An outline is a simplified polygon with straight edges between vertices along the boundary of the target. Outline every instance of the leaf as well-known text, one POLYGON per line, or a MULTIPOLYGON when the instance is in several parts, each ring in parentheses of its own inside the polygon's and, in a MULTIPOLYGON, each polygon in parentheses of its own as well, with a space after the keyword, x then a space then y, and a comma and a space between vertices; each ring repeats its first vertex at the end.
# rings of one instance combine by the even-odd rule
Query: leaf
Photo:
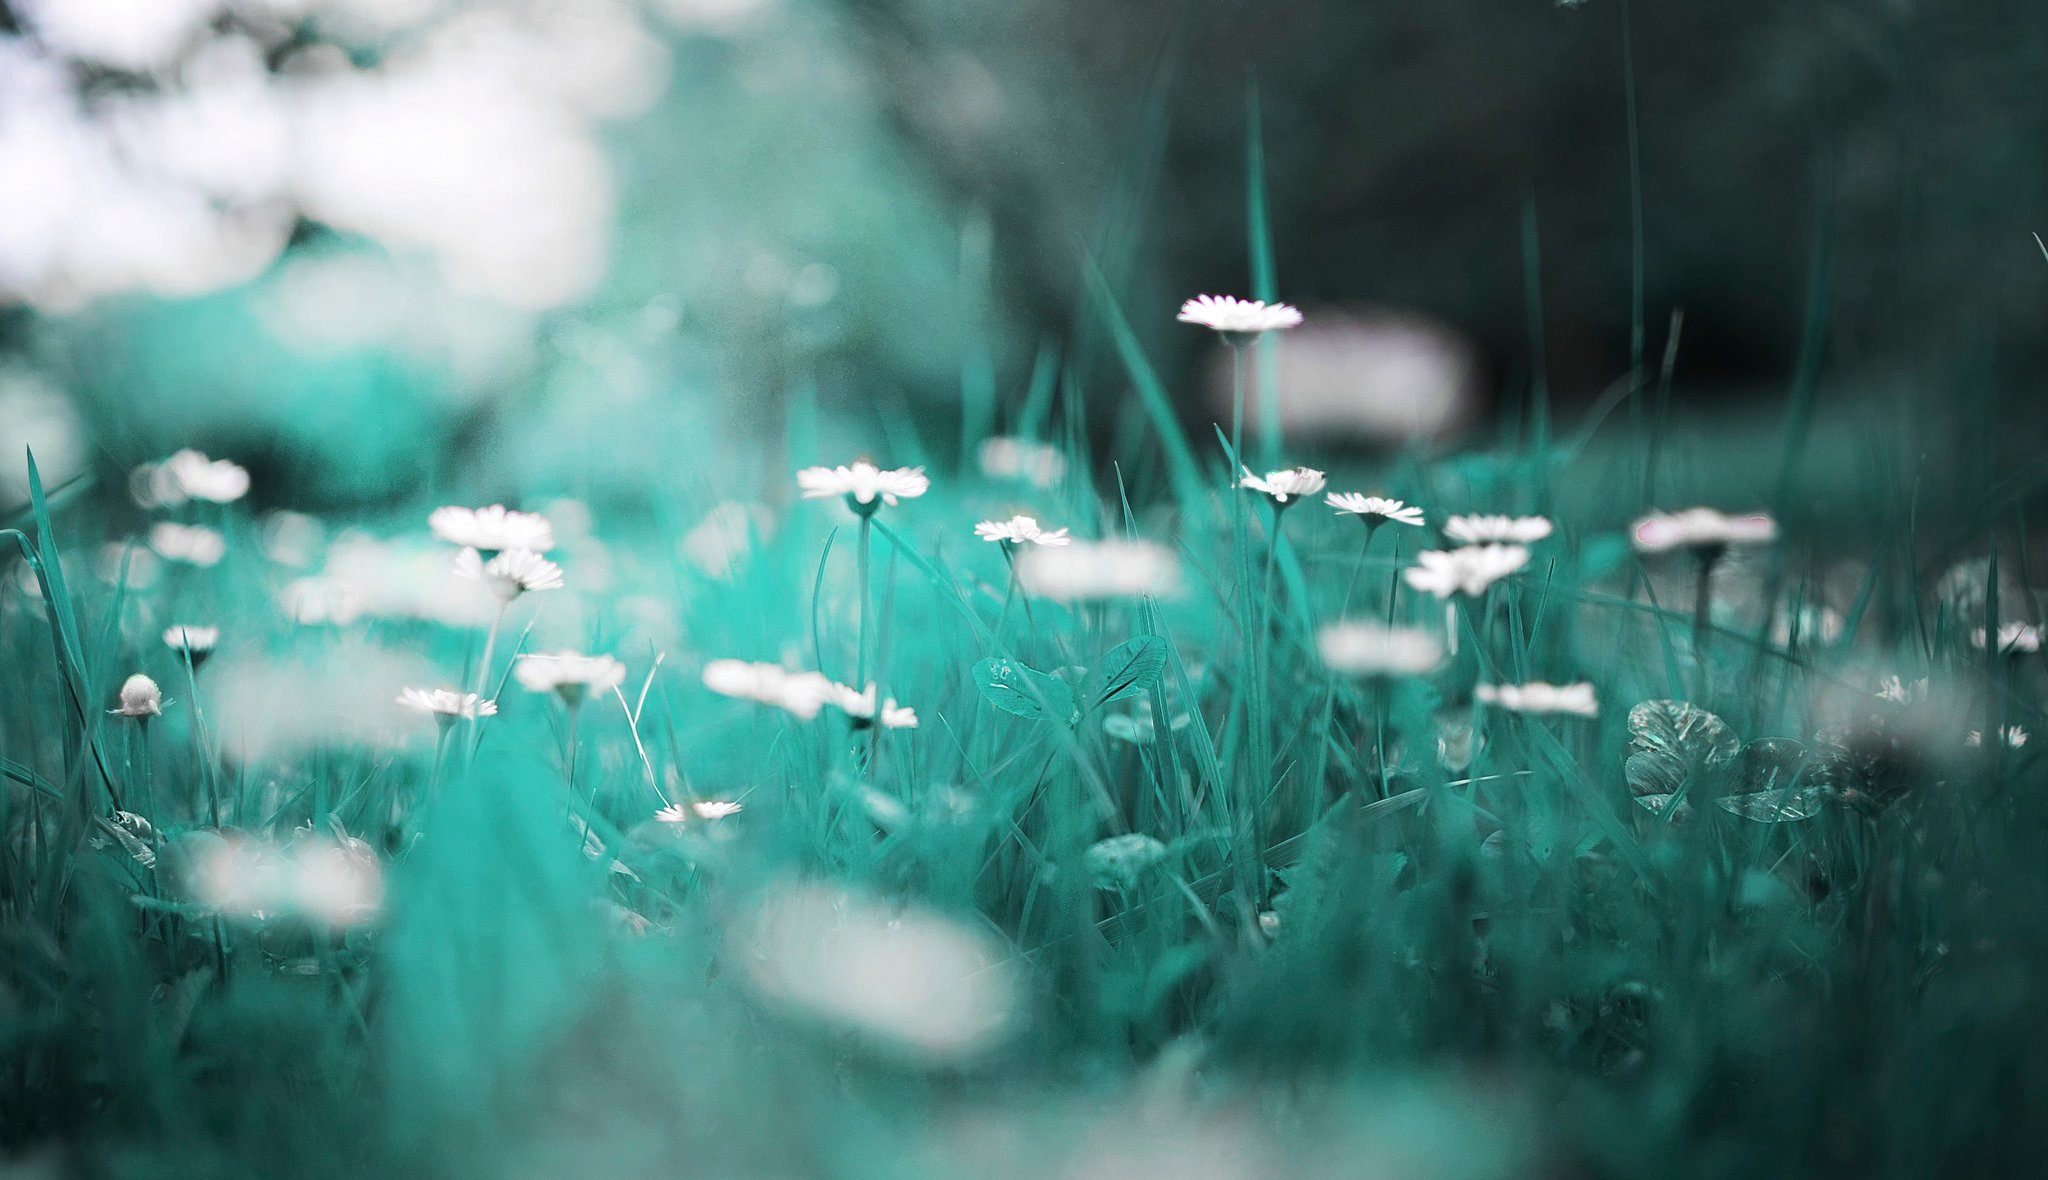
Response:
POLYGON ((1686 767, 1677 757, 1660 751, 1646 751, 1630 755, 1624 765, 1625 775, 1632 794, 1639 798, 1651 796, 1669 796, 1676 793, 1683 785, 1686 777, 1686 767))
POLYGON ((1690 772, 1721 766, 1732 760, 1739 749, 1739 740, 1725 722, 1713 713, 1681 700, 1653 700, 1639 703, 1630 712, 1627 720, 1631 751, 1635 753, 1660 752, 1674 757, 1690 772))
POLYGON ((1797 788, 1744 793, 1725 796, 1718 800, 1721 807, 1731 813, 1752 821, 1771 823, 1809 819, 1820 813, 1827 799, 1827 792, 1821 787, 1801 787, 1797 788))
POLYGON ((1808 819, 1820 812, 1829 794, 1821 785, 1804 782, 1808 770, 1815 765, 1804 746, 1790 739, 1766 738, 1743 745, 1734 762, 1732 792, 1717 800, 1724 810, 1751 821, 1771 823, 1808 819))
POLYGON ((988 658, 977 662, 972 669, 972 675, 983 697, 1000 710, 1029 719, 1053 719, 1066 723, 1071 722, 1076 714, 1072 690, 1060 679, 1011 660, 1000 658, 988 658))
POLYGON ((1167 650, 1164 640, 1153 634, 1131 639, 1111 650, 1103 660, 1104 668, 1096 695, 1096 704, 1108 703, 1147 691, 1161 678, 1167 661, 1167 650))

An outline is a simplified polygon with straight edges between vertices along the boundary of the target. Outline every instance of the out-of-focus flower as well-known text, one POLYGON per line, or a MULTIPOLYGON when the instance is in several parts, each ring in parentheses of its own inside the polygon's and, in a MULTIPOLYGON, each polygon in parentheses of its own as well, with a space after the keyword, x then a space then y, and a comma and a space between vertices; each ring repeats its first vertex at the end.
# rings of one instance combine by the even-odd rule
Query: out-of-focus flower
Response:
POLYGON ((960 1060, 983 1053, 1006 1038, 1022 1017, 1022 989, 1010 950, 976 928, 916 906, 894 904, 840 888, 792 883, 766 895, 753 921, 735 928, 734 959, 746 965, 749 979, 764 995, 798 1013, 859 1033, 871 1043, 920 1060, 960 1060))
POLYGON ((1418 565, 1403 571, 1404 580, 1413 588, 1443 599, 1456 595, 1475 597, 1485 593, 1493 584, 1526 566, 1530 556, 1527 549, 1519 545, 1477 545, 1446 551, 1423 551, 1417 555, 1418 565))
POLYGON ((372 920, 381 910, 384 894, 382 863, 369 844, 352 836, 336 840, 305 836, 292 843, 284 853, 285 904, 300 916, 334 928, 357 926, 372 920))
POLYGON ((1072 541, 1066 528, 1050 531, 1043 531, 1034 517, 1018 514, 1005 521, 983 521, 976 525, 975 531, 977 536, 987 541, 1015 545, 1028 543, 1043 546, 1066 546, 1072 541))
POLYGON ((1707 556, 1716 556, 1731 546, 1767 544, 1776 538, 1777 523, 1767 514, 1728 515, 1712 508, 1698 507, 1672 514, 1654 513, 1637 520, 1631 528, 1634 547, 1642 553, 1660 553, 1682 548, 1707 556))
POLYGON ((288 617, 301 624, 312 626, 327 624, 345 626, 363 617, 364 605, 361 595, 349 584, 332 577, 308 577, 294 580, 283 588, 279 596, 281 608, 288 617))
POLYGON ((699 523, 684 535, 680 548, 687 559, 711 577, 724 577, 732 572, 746 555, 752 552, 774 527, 775 517, 768 507, 759 503, 727 502, 714 506, 699 523))
POLYGON ((1415 526, 1425 525, 1424 513, 1420 507, 1408 505, 1403 501, 1357 493, 1331 493, 1326 498, 1326 504, 1341 515, 1354 515, 1371 527, 1389 521, 1415 526))
POLYGON ((250 474, 237 464, 225 459, 212 459, 197 450, 185 449, 174 453, 162 466, 184 497, 216 503, 229 503, 241 499, 250 489, 250 474))
POLYGON ((1050 488, 1065 473, 1067 464, 1064 454, 1051 445, 1021 438, 997 436, 983 440, 977 450, 977 461, 983 474, 992 479, 1022 479, 1039 488, 1050 488))
MULTIPOLYGON (((1284 438, 1293 442, 1323 439, 1346 444, 1364 443, 1395 447, 1449 436, 1475 418, 1489 384, 1480 348, 1471 338, 1440 322, 1400 312, 1326 313, 1292 331, 1278 357, 1277 383, 1265 392, 1275 400, 1284 438)), ((1220 412, 1228 413, 1235 377, 1227 360, 1220 357, 1207 382, 1220 412)))
POLYGON ((402 690, 396 701, 401 705, 433 716, 444 726, 459 718, 471 720, 495 714, 498 710, 494 701, 482 699, 475 693, 461 693, 443 688, 425 689, 409 687, 402 690))
POLYGON ((896 506, 899 500, 921 496, 929 489, 929 480, 921 468, 901 468, 884 470, 862 459, 850 465, 806 468, 796 474, 804 499, 826 499, 843 496, 852 510, 863 516, 872 514, 880 504, 896 506))
POLYGON ((1527 714, 1569 714, 1588 717, 1597 716, 1599 711, 1594 687, 1590 682, 1558 685, 1537 681, 1520 684, 1480 684, 1475 689, 1475 696, 1481 702, 1505 710, 1527 714))
POLYGON ((500 504, 476 509, 456 506, 439 507, 429 515, 429 526, 435 535, 446 541, 466 548, 493 554, 508 550, 525 550, 543 554, 555 546, 554 528, 546 517, 539 514, 509 510, 500 504))
POLYGON ((707 820, 715 820, 725 818, 740 812, 743 808, 740 803, 733 801, 697 801, 690 804, 691 810, 700 818, 707 820))
MULTIPOLYGON (((2008 748, 2017 749, 2024 747, 2029 739, 2029 732, 2020 726, 2007 726, 2000 729, 2002 744, 2008 748)), ((1980 748, 1983 744, 1984 738, 1981 730, 1972 730, 1967 734, 1966 745, 1973 748, 1980 748)))
MULTIPOLYGON (((2009 622, 1999 625, 1997 636, 1997 650, 2002 653, 2037 653, 2042 647, 2042 632, 2038 626, 2021 622, 2009 622)), ((1988 636, 1987 629, 1979 628, 1973 632, 1972 641, 1979 648, 1986 647, 1988 636)))
POLYGON ((1171 852, 1164 843, 1147 834, 1131 833, 1109 837, 1092 845, 1084 855, 1084 862, 1094 883, 1100 888, 1128 890, 1136 886, 1147 872, 1167 859, 1171 852))
POLYGON ((1147 541, 1109 540, 1097 542, 1078 542, 1065 548, 1033 548, 1019 555, 1017 570, 1019 581, 1026 592, 1056 601, 1073 602, 1145 596, 1169 596, 1179 591, 1180 566, 1172 550, 1147 541))
POLYGON ((1262 301, 1244 300, 1231 296, 1202 295, 1185 301, 1177 317, 1180 322, 1206 327, 1233 341, 1268 331, 1291 329, 1303 323, 1303 316, 1296 308, 1284 303, 1268 304, 1262 301))
POLYGON ((917 728, 918 719, 914 709, 899 706, 893 698, 881 701, 878 708, 878 686, 870 682, 864 690, 857 690, 845 685, 830 682, 826 702, 840 709, 857 722, 872 723, 878 719, 883 728, 917 728))
POLYGON ((226 554, 226 540, 220 532, 210 528, 167 521, 160 521, 151 526, 148 536, 150 548, 163 558, 205 568, 218 564, 226 554))
POLYGON ((701 678, 707 688, 718 694, 777 707, 807 721, 815 717, 833 695, 834 685, 818 672, 793 672, 776 664, 748 662, 734 659, 716 659, 706 663, 701 678))
POLYGON ((1875 695, 1880 699, 1899 704, 1907 704, 1928 699, 1930 680, 1924 677, 1910 682, 1904 681, 1898 675, 1889 675, 1882 680, 1875 695))
POLYGON ((138 673, 130 676, 121 685, 118 696, 118 707, 109 712, 113 714, 138 719, 145 719, 162 714, 163 698, 160 688, 154 680, 146 675, 138 673))
POLYGON ((212 653, 219 639, 219 628, 210 626, 173 625, 164 631, 162 637, 166 646, 189 661, 194 669, 202 665, 212 653))
POLYGON ((287 510, 276 510, 265 515, 262 524, 262 539, 266 555, 275 563, 297 569, 307 568, 315 561, 326 540, 326 527, 318 517, 287 510))
POLYGON ((566 704, 577 705, 590 691, 602 694, 623 684, 626 673, 624 665, 610 655, 585 655, 569 651, 521 655, 514 667, 515 678, 529 691, 556 693, 566 704))
POLYGON ((528 592, 559 589, 564 585, 562 568, 533 551, 525 549, 507 549, 485 561, 477 549, 467 548, 459 551, 455 565, 456 575, 467 580, 480 581, 502 602, 509 603, 528 592))
POLYGON ((1242 476, 1237 484, 1239 488, 1261 492, 1272 498, 1277 505, 1284 506, 1297 497, 1314 495, 1326 486, 1325 472, 1307 467, 1296 468, 1270 472, 1262 477, 1254 475, 1248 468, 1243 469, 1242 476))
POLYGON ((1344 620, 1324 626, 1317 634, 1318 651, 1324 663, 1334 671, 1353 676, 1390 676, 1419 675, 1433 670, 1443 661, 1443 647, 1433 634, 1415 629, 1389 627, 1381 623, 1344 620))
POLYGON ((1548 537, 1553 533, 1553 523, 1547 518, 1538 516, 1512 517, 1501 515, 1453 515, 1444 524, 1446 538, 1459 545, 1477 545, 1500 544, 1527 545, 1548 537))

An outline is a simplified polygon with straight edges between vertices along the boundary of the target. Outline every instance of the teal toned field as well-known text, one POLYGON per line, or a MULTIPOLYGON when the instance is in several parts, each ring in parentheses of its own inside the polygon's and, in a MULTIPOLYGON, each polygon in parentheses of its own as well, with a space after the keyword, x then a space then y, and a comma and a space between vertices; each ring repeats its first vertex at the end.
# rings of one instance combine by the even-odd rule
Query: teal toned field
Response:
MULTIPOLYGON (((654 488, 636 509, 552 499, 541 516, 411 512, 324 541, 305 517, 250 519, 233 469, 181 456, 139 477, 164 490, 150 544, 122 543, 60 494, 35 498, 6 600, 6 1134, 117 1174, 697 1174, 1692 1175, 2017 1168, 2044 1077, 2037 978, 2044 941, 2039 663, 2010 492, 1919 492, 1883 457, 1819 519, 1792 446, 1780 470, 1658 494, 1735 496, 1776 483, 1781 526, 1652 517, 1644 483, 1697 461, 1697 441, 1620 421, 1560 441, 1535 428, 1495 449, 1332 472, 1330 487, 1387 490, 1421 509, 1388 519, 1233 485, 1226 438, 1189 439, 1169 419, 1107 456, 1042 413, 1016 413, 1016 436, 968 449, 891 424, 886 454, 926 472, 855 470, 759 471, 739 486, 654 488), (976 537, 1020 508, 1073 543, 976 537), (617 662, 535 658, 540 639, 617 662), (1454 544, 1498 531, 1522 545, 1454 544)), ((862 443, 792 428, 787 454, 834 460, 862 443)))
MULTIPOLYGON (((946 48, 1008 31, 928 15, 886 27, 918 50, 853 86, 833 5, 569 53, 576 22, 542 27, 529 59, 589 66, 504 138, 540 161, 511 179, 385 127, 362 156, 404 158, 395 198, 324 156, 254 264, 213 272, 95 225, 33 276, 0 242, 0 1177, 1030 1178, 1194 1180, 2034 1176, 2048 1089, 2048 809, 2039 519, 2048 483, 2031 356, 2048 256, 2025 232, 1952 258, 1984 291, 1927 262, 1959 220, 2016 224, 2018 197, 1977 206, 1933 185, 1892 201, 1830 124, 1796 233, 1749 210, 1704 245, 1656 195, 1663 141, 1641 138, 1630 10, 1589 0, 1511 18, 1608 52, 1617 183, 1596 251, 1577 212, 1493 144, 1471 167, 1502 189, 1481 237, 1386 280, 1407 301, 1509 328, 1455 332, 1321 256, 1404 249, 1398 214, 1346 238, 1341 152, 1324 161, 1268 97, 1301 81, 1204 58, 1228 24, 1176 23, 1123 131, 1051 150, 1079 109, 1044 101, 1029 141, 1088 185, 973 176, 975 137, 917 122, 885 81, 957 113, 1024 104, 946 48), (1790 273, 1730 316, 1726 276, 1788 234, 1790 273), (569 175, 604 150, 631 164, 571 194, 603 207, 589 241, 547 174, 569 175), (593 82, 647 65, 653 44, 674 67, 630 103, 593 82), (945 199, 934 176, 1023 200, 945 199), (1167 125, 1178 101, 1212 115, 1192 133, 1167 125), (1202 70, 1231 78, 1216 116, 1202 70)), ((371 69, 437 78, 399 32, 349 57, 334 26, 266 24, 234 5, 215 24, 323 136, 347 141, 316 92, 371 69)), ((27 94, 30 58, 85 86, 175 88, 141 21, 97 48, 44 5, 0 4, 0 100, 27 94)), ((1929 104, 1946 95, 1904 37, 1866 42, 1929 104)), ((1968 153, 1901 120, 1902 157, 1933 174, 1968 153)), ((672 0, 706 27, 757 6, 672 0)), ((392 112, 469 93, 420 83, 392 112)), ((1854 58, 1828 100, 1860 113, 1854 58)), ((2016 15, 2015 55, 2048 44, 2016 15)))

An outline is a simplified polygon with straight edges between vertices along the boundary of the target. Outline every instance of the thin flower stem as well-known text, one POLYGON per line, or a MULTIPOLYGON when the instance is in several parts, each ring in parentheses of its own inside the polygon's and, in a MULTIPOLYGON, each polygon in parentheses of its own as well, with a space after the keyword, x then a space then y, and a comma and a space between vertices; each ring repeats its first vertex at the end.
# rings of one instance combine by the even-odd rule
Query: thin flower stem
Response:
POLYGON ((478 668, 475 691, 481 699, 489 683, 489 673, 500 628, 510 604, 506 601, 501 601, 488 635, 481 662, 478 668))
POLYGON ((147 817, 153 828, 161 828, 162 823, 154 792, 154 778, 149 736, 149 717, 139 718, 136 728, 137 738, 140 749, 139 761, 144 801, 148 811, 147 817))
POLYGON ((1347 617, 1354 592, 1377 530, 1377 522, 1369 520, 1365 525, 1366 537, 1351 572, 1337 617, 1341 619, 1347 617))
POLYGON ((862 515, 857 547, 857 559, 859 590, 859 615, 857 636, 856 669, 854 684, 856 691, 864 691, 866 684, 867 655, 869 624, 869 577, 872 513, 866 513, 862 515))
MULTIPOLYGON (((566 704, 568 716, 565 739, 565 775, 569 793, 572 798, 576 795, 576 776, 581 712, 580 703, 571 701, 566 704)), ((595 806, 595 787, 593 786, 591 804, 595 806)))
POLYGON ((1226 334, 1223 338, 1230 347, 1233 364, 1233 388, 1231 446, 1234 459, 1243 464, 1242 435, 1246 386, 1244 348, 1235 342, 1226 334))

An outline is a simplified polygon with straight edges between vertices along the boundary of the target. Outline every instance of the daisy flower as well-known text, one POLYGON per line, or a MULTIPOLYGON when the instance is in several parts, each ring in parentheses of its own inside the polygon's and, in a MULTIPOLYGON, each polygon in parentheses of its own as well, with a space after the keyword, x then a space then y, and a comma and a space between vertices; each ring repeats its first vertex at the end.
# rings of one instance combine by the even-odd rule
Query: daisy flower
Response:
POLYGON ((893 507, 901 500, 921 496, 929 489, 929 481, 921 468, 902 468, 883 470, 868 461, 860 461, 837 467, 812 466, 797 473, 797 479, 805 499, 826 499, 843 496, 852 510, 862 516, 872 515, 881 503, 893 507))
POLYGON ((1456 545, 1526 545, 1550 536, 1553 531, 1552 521, 1542 516, 1512 517, 1503 515, 1452 515, 1444 526, 1445 535, 1456 545))
POLYGON ((1017 579, 1026 592, 1059 602, 1095 601, 1105 599, 1170 595, 1179 589, 1179 564, 1172 550, 1147 541, 1110 540, 1053 548, 1033 547, 1018 556, 1017 579))
POLYGON ((526 550, 542 554, 555 547, 553 525, 542 515, 511 510, 498 504, 476 509, 448 505, 434 510, 428 517, 429 527, 438 538, 456 545, 493 554, 509 550, 526 550))
MULTIPOLYGON (((2006 726, 1999 731, 2005 746, 2012 749, 2018 749, 2025 746, 2030 736, 2027 730, 2019 726, 2006 726)), ((1971 730, 1966 737, 1966 745, 1973 748, 1981 748, 1984 738, 1981 730, 1971 730)))
POLYGON ((226 551, 226 541, 222 534, 210 528, 163 521, 152 525, 148 539, 150 548, 163 558, 186 563, 203 568, 210 568, 221 561, 226 551))
POLYGON ((164 701, 159 687, 153 679, 145 675, 138 673, 127 678, 120 687, 117 709, 109 710, 111 714, 144 720, 161 714, 164 701))
POLYGON ((184 497, 218 503, 231 503, 246 495, 250 487, 249 472, 229 460, 214 460, 197 450, 185 449, 175 453, 164 463, 163 469, 184 497))
POLYGON ((162 635, 163 642, 173 651, 189 659, 195 668, 211 654, 218 641, 219 631, 217 627, 177 625, 167 628, 162 635))
POLYGON ((471 720, 495 714, 498 710, 494 701, 482 699, 475 693, 460 693, 446 688, 424 689, 408 687, 402 690, 396 702, 400 705, 432 715, 444 726, 458 718, 471 720))
POLYGON ((1530 555, 1524 546, 1486 544, 1445 551, 1423 551, 1417 555, 1419 565, 1403 570, 1404 580, 1414 589, 1430 593, 1441 599, 1457 595, 1475 597, 1483 593, 1495 583, 1526 566, 1530 555))
POLYGON ((707 820, 715 820, 728 817, 744 809, 740 803, 732 801, 697 801, 690 804, 690 809, 700 818, 707 820))
POLYGON ((1907 704, 1926 699, 1929 691, 1929 680, 1923 677, 1909 683, 1895 674, 1882 679, 1875 695, 1880 699, 1899 704, 1907 704))
POLYGON ((1389 521, 1420 527, 1426 523, 1421 507, 1408 505, 1403 501, 1357 493, 1329 493, 1325 503, 1341 515, 1356 515, 1370 528, 1389 521))
POLYGON ((654 819, 659 822, 680 826, 687 822, 689 815, 689 810, 681 804, 673 804, 658 809, 654 815, 654 819))
POLYGON ((872 723, 878 718, 884 728, 917 728, 918 719, 913 709, 899 706, 894 699, 882 700, 877 707, 878 687, 871 682, 864 691, 857 691, 846 685, 828 682, 827 702, 843 711, 857 723, 872 723))
POLYGON ((1566 714, 1588 717, 1598 716, 1598 707, 1594 686, 1590 683, 1555 685, 1538 680, 1521 684, 1480 684, 1475 689, 1475 696, 1481 702, 1505 710, 1531 715, 1566 714))
POLYGON ((514 667, 514 676, 525 689, 538 693, 554 692, 568 705, 576 705, 590 692, 602 693, 610 691, 623 683, 626 672, 624 665, 610 655, 585 655, 569 651, 520 655, 514 667))
POLYGON ((975 526, 976 535, 986 541, 1013 544, 1029 543, 1044 546, 1064 546, 1072 543, 1066 528, 1047 532, 1041 529, 1035 518, 1017 514, 1006 521, 983 521, 975 526))
MULTIPOLYGON (((2004 653, 2036 653, 2041 649, 2042 633, 2037 626, 2020 622, 2008 622, 1999 627, 1997 637, 1997 649, 2004 653)), ((1973 643, 1981 648, 1987 645, 1987 629, 1979 628, 1973 634, 1973 643)))
POLYGON ((1324 472, 1306 466, 1267 473, 1264 477, 1256 476, 1245 467, 1237 487, 1264 493, 1272 498, 1278 506, 1284 507, 1295 497, 1311 495, 1323 490, 1327 482, 1324 472))
POLYGON ((1202 295, 1184 302, 1177 317, 1178 321, 1209 328, 1217 332, 1234 345, 1246 338, 1268 331, 1290 329, 1303 323, 1302 313, 1286 303, 1267 304, 1261 301, 1240 299, 1230 296, 1202 295))
POLYGON ((1317 646, 1323 662, 1334 671, 1355 676, 1397 676, 1422 674, 1435 669, 1442 661, 1444 653, 1440 642, 1428 632, 1409 628, 1392 628, 1379 623, 1343 620, 1325 626, 1318 631, 1317 646))
POLYGON ((561 567, 530 550, 521 548, 506 549, 485 561, 477 548, 465 548, 457 555, 455 573, 464 579, 482 581, 500 601, 508 604, 527 592, 559 589, 564 585, 561 567))
POLYGON ((1763 544, 1773 541, 1777 532, 1776 522, 1766 514, 1729 515, 1710 508, 1698 507, 1670 514, 1654 513, 1636 520, 1631 529, 1632 542, 1637 551, 1648 554, 1667 552, 1676 549, 1688 549, 1710 557, 1717 556, 1731 546, 1763 544))

